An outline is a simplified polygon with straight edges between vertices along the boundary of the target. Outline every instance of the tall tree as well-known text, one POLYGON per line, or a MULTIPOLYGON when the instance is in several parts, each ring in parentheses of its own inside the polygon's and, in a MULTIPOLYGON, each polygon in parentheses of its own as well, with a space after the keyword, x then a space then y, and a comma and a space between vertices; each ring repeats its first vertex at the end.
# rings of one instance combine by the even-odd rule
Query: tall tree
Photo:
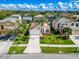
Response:
POLYGON ((72 34, 72 29, 67 27, 63 29, 63 33, 64 35, 69 37, 70 34, 72 34))

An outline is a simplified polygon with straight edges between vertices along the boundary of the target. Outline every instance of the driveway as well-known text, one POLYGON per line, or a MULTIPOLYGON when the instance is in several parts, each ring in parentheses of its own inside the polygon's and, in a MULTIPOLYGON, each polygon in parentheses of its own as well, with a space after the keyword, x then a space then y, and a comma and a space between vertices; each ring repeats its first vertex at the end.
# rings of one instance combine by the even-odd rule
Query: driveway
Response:
POLYGON ((9 41, 1 41, 0 44, 0 54, 8 53, 9 49, 11 46, 13 42, 9 41))
POLYGON ((79 39, 75 38, 75 36, 79 36, 79 35, 70 35, 71 40, 79 47, 79 39))
POLYGON ((39 27, 35 27, 35 28, 30 30, 29 33, 30 31, 30 37, 29 42, 26 49, 25 49, 24 53, 40 53, 41 52, 40 45, 40 35, 41 33, 39 29, 37 28, 39 27))

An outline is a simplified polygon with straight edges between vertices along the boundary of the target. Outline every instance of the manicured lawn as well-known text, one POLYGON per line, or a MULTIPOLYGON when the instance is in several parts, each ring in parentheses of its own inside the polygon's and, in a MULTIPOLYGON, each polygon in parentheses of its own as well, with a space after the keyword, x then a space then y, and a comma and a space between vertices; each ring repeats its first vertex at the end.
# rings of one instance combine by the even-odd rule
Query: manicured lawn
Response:
POLYGON ((55 47, 41 47, 42 51, 42 53, 79 53, 79 48, 73 47, 65 47, 67 48, 63 47, 59 48, 55 47))
POLYGON ((22 54, 26 47, 22 47, 21 45, 21 47, 15 46, 13 47, 11 47, 8 53, 11 54, 22 54))
POLYGON ((70 44, 74 44, 71 39, 63 39, 59 36, 61 35, 43 35, 43 36, 40 41, 41 44, 65 44, 69 45, 70 44))
POLYGON ((29 39, 29 28, 30 24, 24 24, 22 30, 21 28, 22 33, 18 36, 16 38, 14 42, 14 44, 27 44, 29 39))
POLYGON ((29 36, 25 35, 27 36, 23 36, 17 37, 15 41, 14 40, 14 44, 27 44, 29 39, 29 36))

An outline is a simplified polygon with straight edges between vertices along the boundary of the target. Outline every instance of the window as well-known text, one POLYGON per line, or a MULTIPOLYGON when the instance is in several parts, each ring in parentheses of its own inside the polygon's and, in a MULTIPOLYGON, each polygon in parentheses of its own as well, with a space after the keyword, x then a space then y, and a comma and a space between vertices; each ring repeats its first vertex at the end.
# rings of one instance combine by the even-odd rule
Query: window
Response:
POLYGON ((78 23, 76 23, 76 27, 78 27, 78 23))
POLYGON ((76 20, 79 22, 79 19, 76 20))
POLYGON ((44 29, 42 27, 41 32, 42 33, 44 33, 44 29))
POLYGON ((16 16, 12 16, 12 18, 17 18, 18 19, 20 17, 16 16))
POLYGON ((64 25, 68 25, 66 24, 61 24, 64 25))
POLYGON ((74 26, 74 23, 72 23, 71 26, 74 26))
POLYGON ((4 26, 2 24, 1 27, 2 31, 4 28, 4 26))
POLYGON ((46 32, 47 33, 50 31, 47 29, 46 32))

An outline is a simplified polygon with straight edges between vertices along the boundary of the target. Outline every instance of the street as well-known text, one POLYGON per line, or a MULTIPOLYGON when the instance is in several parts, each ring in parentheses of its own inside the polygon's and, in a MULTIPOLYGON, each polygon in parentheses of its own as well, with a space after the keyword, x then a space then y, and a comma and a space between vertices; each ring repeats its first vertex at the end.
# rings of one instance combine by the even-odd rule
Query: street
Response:
POLYGON ((6 54, 2 56, 0 56, 0 59, 79 59, 79 54, 16 54, 10 55, 6 54))

